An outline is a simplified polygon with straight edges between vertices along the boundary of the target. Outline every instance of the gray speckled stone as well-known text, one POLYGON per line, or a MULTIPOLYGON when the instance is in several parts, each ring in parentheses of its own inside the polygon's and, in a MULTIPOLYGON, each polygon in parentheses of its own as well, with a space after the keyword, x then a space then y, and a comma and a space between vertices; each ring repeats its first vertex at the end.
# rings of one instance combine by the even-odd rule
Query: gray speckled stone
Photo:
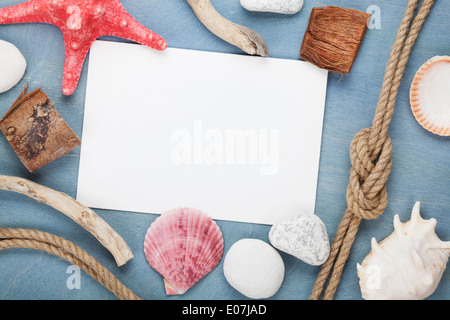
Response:
POLYGON ((250 11, 268 12, 272 12, 284 14, 294 14, 298 12, 302 9, 304 1, 302 0, 240 0, 241 6, 250 11))
POLYGON ((317 216, 313 214, 303 214, 291 219, 286 220, 274 225, 269 232, 269 240, 272 245, 278 249, 294 256, 311 265, 322 265, 327 259, 330 252, 330 245, 329 240, 325 226, 321 219, 317 216))

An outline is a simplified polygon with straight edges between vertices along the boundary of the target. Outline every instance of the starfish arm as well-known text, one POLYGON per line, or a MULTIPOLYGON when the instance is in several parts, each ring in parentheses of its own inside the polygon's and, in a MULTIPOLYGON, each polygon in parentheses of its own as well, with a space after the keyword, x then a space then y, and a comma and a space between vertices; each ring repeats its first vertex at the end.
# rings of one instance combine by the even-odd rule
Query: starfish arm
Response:
POLYGON ((167 42, 160 36, 140 23, 129 14, 118 0, 112 0, 112 2, 117 9, 116 11, 109 11, 106 17, 104 26, 103 35, 110 35, 128 39, 158 50, 165 50, 167 47, 167 42))
POLYGON ((49 23, 58 27, 62 32, 65 44, 65 57, 63 77, 63 93, 70 96, 76 89, 87 53, 94 40, 103 35, 111 35, 129 39, 157 50, 163 50, 167 48, 167 43, 162 37, 145 27, 132 17, 124 8, 119 0, 31 0, 27 2, 6 8, 0 9, 0 24, 15 23, 38 22, 49 23))
POLYGON ((16 5, 0 9, 0 24, 23 23, 34 22, 38 22, 49 23, 52 21, 46 13, 41 10, 42 5, 33 0, 16 5))
POLYGON ((62 89, 64 95, 72 95, 77 87, 85 59, 91 45, 94 40, 84 43, 80 46, 75 42, 70 41, 65 35, 65 58, 63 76, 62 89))

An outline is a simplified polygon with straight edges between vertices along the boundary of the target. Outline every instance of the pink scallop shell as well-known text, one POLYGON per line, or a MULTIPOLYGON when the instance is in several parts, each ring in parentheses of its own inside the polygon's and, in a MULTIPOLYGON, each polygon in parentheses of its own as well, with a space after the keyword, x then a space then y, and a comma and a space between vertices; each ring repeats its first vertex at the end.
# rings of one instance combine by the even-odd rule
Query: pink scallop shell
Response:
POLYGON ((210 217, 198 210, 186 208, 181 208, 169 211, 163 214, 153 222, 147 232, 144 243, 144 249, 145 255, 151 267, 163 276, 167 295, 183 294, 196 283, 215 268, 219 263, 223 254, 223 239, 221 231, 217 224, 210 217))

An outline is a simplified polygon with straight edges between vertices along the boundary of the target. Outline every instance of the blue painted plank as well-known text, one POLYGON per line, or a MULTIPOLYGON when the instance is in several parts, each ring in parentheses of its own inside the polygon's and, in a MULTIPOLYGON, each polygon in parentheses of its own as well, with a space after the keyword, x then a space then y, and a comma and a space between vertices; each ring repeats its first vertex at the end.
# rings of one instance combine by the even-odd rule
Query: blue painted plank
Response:
MULTIPOLYGON (((384 214, 375 221, 363 221, 356 239, 336 295, 336 299, 361 299, 355 263, 361 262, 370 250, 370 238, 381 240, 391 233, 393 216, 398 213, 402 221, 408 220, 414 201, 421 200, 424 219, 434 217, 438 220, 437 233, 444 240, 450 240, 449 218, 450 204, 450 140, 427 133, 415 120, 409 108, 409 87, 417 69, 431 56, 450 54, 450 36, 448 32, 450 1, 437 1, 414 48, 403 79, 389 132, 393 143, 393 167, 388 184, 389 204, 384 214)), ((387 60, 407 2, 383 0, 324 0, 320 4, 341 6, 365 11, 371 5, 377 5, 381 11, 381 28, 368 30, 356 62, 349 76, 330 73, 329 77, 317 195, 316 214, 322 217, 331 241, 346 208, 345 195, 349 177, 349 146, 353 137, 360 129, 370 126, 374 114, 387 60)), ((48 207, 23 196, 1 190, 0 195, 0 226, 36 229, 53 233, 72 241, 90 253, 138 295, 145 299, 245 299, 245 297, 230 287, 223 276, 223 262, 183 296, 166 297, 162 279, 148 264, 143 253, 143 239, 148 228, 157 215, 96 210, 129 244, 135 257, 123 267, 117 267, 111 255, 91 235, 68 218, 48 207)), ((64 57, 64 47, 61 32, 54 26, 43 24, 0 25, 0 39, 14 43, 26 57, 28 65, 25 77, 14 89, 0 95, 0 115, 7 111, 26 83, 33 89, 40 87, 45 91, 61 114, 78 136, 82 137, 82 126, 87 70, 86 62, 75 95, 63 97, 61 86, 64 57)), ((82 271, 80 289, 67 289, 67 262, 43 252, 21 249, 0 251, 0 299, 116 299, 112 294, 82 271)), ((171 47, 241 54, 240 50, 214 36, 198 21, 186 1, 154 1, 122 0, 124 7, 139 21, 164 37, 171 47)), ((221 14, 233 21, 247 26, 259 32, 266 41, 272 58, 298 59, 299 50, 312 7, 317 5, 315 1, 306 1, 301 13, 291 16, 268 13, 251 13, 242 8, 237 0, 212 0, 213 4, 221 14)), ((0 136, 0 173, 27 178, 75 197, 79 158, 79 149, 31 174, 27 172, 3 136, 0 136)), ((319 269, 281 252, 286 268, 286 274, 282 287, 272 299, 308 299, 319 269)), ((237 240, 248 237, 268 241, 269 226, 219 221, 225 240, 225 253, 237 240)), ((450 276, 446 271, 438 288, 429 299, 450 299, 450 276)), ((0 6, 4 7, 20 3, 20 0, 3 0, 0 6)), ((114 37, 103 37, 111 41, 125 41, 114 37)))

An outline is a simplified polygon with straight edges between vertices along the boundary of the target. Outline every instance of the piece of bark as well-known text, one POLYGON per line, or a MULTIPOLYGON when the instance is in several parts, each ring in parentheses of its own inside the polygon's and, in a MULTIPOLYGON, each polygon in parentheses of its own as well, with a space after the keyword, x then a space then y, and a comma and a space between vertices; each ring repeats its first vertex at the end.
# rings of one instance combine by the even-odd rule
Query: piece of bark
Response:
POLYGON ((366 32, 368 19, 371 17, 371 14, 352 9, 341 8, 334 6, 326 6, 328 7, 313 8, 309 19, 308 26, 303 39, 300 52, 300 57, 322 69, 345 74, 349 74, 351 70, 366 32))
POLYGON ((56 110, 47 96, 41 89, 37 89, 30 93, 25 95, 27 88, 24 90, 0 122, 0 129, 3 133, 22 162, 29 171, 32 172, 66 154, 82 143, 56 110))

